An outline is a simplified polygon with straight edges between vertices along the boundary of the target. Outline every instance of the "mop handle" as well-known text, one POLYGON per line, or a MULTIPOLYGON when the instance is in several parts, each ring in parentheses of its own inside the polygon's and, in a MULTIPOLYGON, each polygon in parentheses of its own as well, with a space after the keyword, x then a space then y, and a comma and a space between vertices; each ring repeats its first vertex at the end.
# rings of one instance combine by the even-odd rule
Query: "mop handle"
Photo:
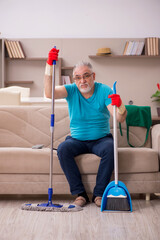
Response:
MULTIPOLYGON (((53 145, 54 129, 54 99, 55 83, 55 70, 56 60, 54 60, 53 63, 53 68, 52 83, 52 102, 51 117, 50 127, 51 135, 51 148, 50 163, 50 192, 52 189, 52 180, 53 164, 53 145)), ((53 47, 56 48, 56 46, 53 47)))
MULTIPOLYGON (((51 126, 54 127, 54 99, 55 101, 54 97, 55 83, 55 70, 56 60, 54 60, 53 63, 53 69, 52 84, 52 110, 51 114, 53 115, 51 118, 51 126)), ((56 46, 53 47, 56 48, 56 46)))
MULTIPOLYGON (((118 185, 118 154, 117 139, 117 122, 116 111, 116 107, 114 104, 113 109, 113 124, 114 140, 114 170, 115 184, 118 185)), ((116 86, 117 80, 115 83, 114 81, 113 88, 113 94, 116 94, 116 86)))

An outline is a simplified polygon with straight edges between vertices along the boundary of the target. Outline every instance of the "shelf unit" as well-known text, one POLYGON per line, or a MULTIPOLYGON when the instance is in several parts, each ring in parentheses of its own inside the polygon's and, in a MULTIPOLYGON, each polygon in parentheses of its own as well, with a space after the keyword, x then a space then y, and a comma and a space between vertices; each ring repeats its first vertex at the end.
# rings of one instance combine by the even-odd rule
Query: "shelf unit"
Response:
POLYGON ((5 85, 8 86, 13 85, 26 84, 32 84, 35 82, 33 81, 5 81, 5 85))
MULTIPOLYGON (((5 39, 0 39, 0 87, 4 87, 10 85, 23 85, 31 88, 32 96, 36 97, 43 96, 44 92, 44 74, 46 61, 48 52, 54 44, 60 49, 60 57, 56 66, 56 85, 61 85, 62 81, 61 76, 70 76, 72 80, 73 65, 81 59, 92 62, 97 74, 96 76, 98 81, 106 82, 110 84, 116 74, 113 70, 118 66, 119 82, 127 86, 129 78, 132 82, 132 86, 134 81, 142 80, 141 87, 141 91, 145 83, 146 79, 150 89, 154 90, 154 86, 156 86, 156 79, 158 79, 159 73, 159 64, 160 56, 147 56, 145 50, 141 56, 129 55, 123 55, 122 56, 126 41, 145 41, 145 39, 139 38, 141 39, 135 38, 129 39, 123 38, 115 39, 105 38, 89 39, 18 39, 22 45, 24 52, 27 57, 19 59, 6 57, 5 39), (112 54, 104 56, 97 56, 96 54, 98 47, 110 47, 112 54), (135 80, 134 80, 133 73, 135 69, 135 80), (107 79, 102 77, 107 74, 107 79), (153 79, 152 86, 150 79, 153 79), (108 64, 106 69, 106 60, 108 64), (73 51, 70 51, 71 47, 73 51)), ((133 100, 137 99, 142 104, 146 104, 135 95, 131 96, 133 100)), ((130 96, 125 93, 126 101, 130 100, 130 96)), ((120 89, 123 95, 124 94, 123 89, 120 89)), ((146 94, 150 95, 149 90, 146 94)))
POLYGON ((72 74, 73 70, 73 66, 64 66, 62 65, 63 61, 63 58, 59 59, 60 62, 59 63, 59 85, 62 85, 62 78, 60 78, 64 75, 65 77, 65 75, 70 77, 72 83, 73 81, 72 74))
MULTIPOLYGON (((31 62, 31 61, 35 62, 44 61, 46 64, 47 58, 41 57, 26 57, 21 59, 15 58, 16 59, 12 58, 6 58, 7 63, 9 61, 13 62, 11 61, 22 61, 22 62, 26 61, 31 62)), ((7 85, 18 84, 33 84, 34 82, 34 80, 28 81, 23 81, 25 80, 20 81, 16 81, 12 80, 13 81, 5 81, 6 86, 7 85)), ((66 68, 64 67, 61 68, 61 66, 62 58, 59 58, 57 62, 58 68, 59 84, 61 84, 61 69, 63 70, 66 68)), ((65 69, 69 69, 71 68, 67 68, 65 69)))
MULTIPOLYGON (((5 44, 5 39, 1 38, 3 39, 0 39, 0 88, 3 88, 12 85, 23 86, 31 88, 32 94, 32 96, 43 96, 44 94, 43 85, 44 77, 45 65, 47 58, 45 57, 36 57, 36 56, 35 52, 33 57, 17 58, 9 58, 7 52, 8 54, 5 44)), ((28 54, 28 52, 25 53, 28 54)))
POLYGON ((37 57, 30 58, 28 57, 22 58, 12 58, 6 57, 6 60, 9 61, 47 61, 47 58, 46 58, 41 57, 43 58, 40 57, 35 58, 37 57))
MULTIPOLYGON (((19 62, 23 62, 27 61, 31 62, 31 61, 35 62, 40 61, 45 61, 48 59, 41 57, 43 58, 38 57, 28 58, 30 57, 20 58, 12 58, 6 57, 5 60, 8 64, 8 62, 14 62, 12 61, 19 62)), ((18 85, 25 84, 29 84, 29 85, 34 83, 34 80, 18 80, 20 81, 12 80, 11 81, 5 80, 4 82, 4 86, 15 85, 13 84, 18 85)))
POLYGON ((112 55, 104 55, 100 56, 94 55, 89 55, 89 58, 94 59, 105 58, 103 59, 108 58, 119 58, 124 59, 122 58, 126 59, 127 57, 127 59, 132 58, 130 59, 135 58, 141 58, 139 59, 144 58, 149 58, 147 59, 156 58, 160 58, 160 55, 156 56, 152 56, 142 55, 114 55, 110 54, 112 55))

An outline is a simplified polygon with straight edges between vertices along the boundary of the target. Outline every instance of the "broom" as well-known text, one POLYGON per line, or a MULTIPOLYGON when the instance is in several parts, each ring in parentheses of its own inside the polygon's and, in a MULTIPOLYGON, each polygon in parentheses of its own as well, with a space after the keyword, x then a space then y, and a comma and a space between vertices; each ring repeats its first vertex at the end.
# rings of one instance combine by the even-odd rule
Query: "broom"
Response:
MULTIPOLYGON (((124 183, 118 181, 118 159, 117 140, 117 126, 116 111, 116 107, 114 104, 113 109, 113 120, 114 140, 114 173, 115 181, 112 181, 107 187, 104 193, 102 198, 101 211, 105 210, 104 209, 108 211, 132 211, 132 207, 131 200, 129 193, 124 183)), ((116 81, 113 86, 113 94, 116 94, 116 81)))

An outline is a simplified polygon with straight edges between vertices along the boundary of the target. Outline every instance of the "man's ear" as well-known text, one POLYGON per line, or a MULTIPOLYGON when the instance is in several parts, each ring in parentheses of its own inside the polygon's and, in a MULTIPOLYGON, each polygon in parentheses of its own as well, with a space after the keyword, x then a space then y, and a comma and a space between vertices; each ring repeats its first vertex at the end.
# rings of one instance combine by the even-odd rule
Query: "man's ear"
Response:
POLYGON ((95 75, 96 75, 94 71, 93 73, 93 80, 95 80, 95 75))

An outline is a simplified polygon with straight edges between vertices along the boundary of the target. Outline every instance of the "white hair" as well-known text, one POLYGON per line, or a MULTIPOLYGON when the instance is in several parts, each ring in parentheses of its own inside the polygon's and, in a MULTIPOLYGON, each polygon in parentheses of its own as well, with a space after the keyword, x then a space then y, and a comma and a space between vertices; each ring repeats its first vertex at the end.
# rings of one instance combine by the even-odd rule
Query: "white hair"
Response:
POLYGON ((86 66, 90 69, 91 72, 93 72, 93 70, 92 65, 88 62, 82 61, 80 62, 75 65, 74 64, 73 71, 73 75, 74 75, 76 68, 86 66))

